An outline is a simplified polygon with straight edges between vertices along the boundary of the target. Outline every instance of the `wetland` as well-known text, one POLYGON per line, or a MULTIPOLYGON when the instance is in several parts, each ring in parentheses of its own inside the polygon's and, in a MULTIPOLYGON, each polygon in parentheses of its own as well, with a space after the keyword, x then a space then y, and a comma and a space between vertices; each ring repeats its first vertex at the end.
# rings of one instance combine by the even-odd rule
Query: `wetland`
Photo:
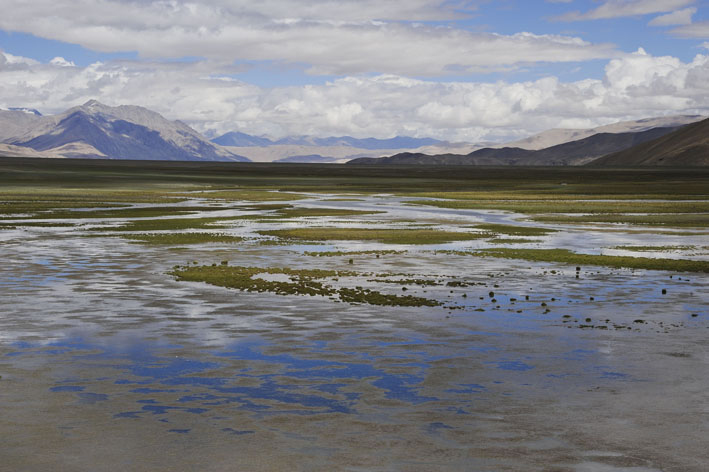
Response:
POLYGON ((327 165, 122 162, 0 158, 0 392, 1 470, 115 471, 138 470, 468 471, 531 471, 608 472, 705 471, 709 460, 705 439, 709 433, 709 245, 709 171, 698 169, 471 168, 387 168, 327 165))

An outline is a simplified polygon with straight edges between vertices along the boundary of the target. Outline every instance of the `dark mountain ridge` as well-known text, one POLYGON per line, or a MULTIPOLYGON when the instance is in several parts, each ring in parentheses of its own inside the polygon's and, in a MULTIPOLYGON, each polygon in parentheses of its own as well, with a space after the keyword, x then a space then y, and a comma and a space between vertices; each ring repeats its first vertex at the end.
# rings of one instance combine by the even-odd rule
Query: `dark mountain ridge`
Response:
POLYGON ((625 150, 607 155, 593 161, 589 165, 596 166, 709 166, 709 118, 695 123, 687 125, 656 139, 646 142, 625 150))
POLYGON ((484 148, 465 155, 452 154, 434 155, 402 153, 393 156, 381 158, 360 158, 351 160, 347 164, 382 165, 498 165, 543 166, 578 165, 585 164, 601 156, 628 148, 633 146, 665 135, 677 129, 671 126, 670 128, 654 128, 646 131, 625 133, 599 133, 586 138, 561 144, 540 150, 528 150, 510 147, 498 148, 484 148))

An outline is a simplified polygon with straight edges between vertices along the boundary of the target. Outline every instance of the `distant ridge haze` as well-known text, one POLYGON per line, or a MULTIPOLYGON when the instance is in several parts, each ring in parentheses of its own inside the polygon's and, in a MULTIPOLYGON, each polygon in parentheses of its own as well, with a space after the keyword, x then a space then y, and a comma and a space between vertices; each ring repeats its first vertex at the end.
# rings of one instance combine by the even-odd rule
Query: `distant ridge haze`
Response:
POLYGON ((399 136, 387 139, 367 138, 356 138, 348 136, 318 138, 320 137, 305 136, 287 137, 275 140, 264 137, 258 137, 239 132, 230 132, 211 140, 212 142, 224 146, 246 147, 255 146, 291 145, 312 146, 346 146, 360 149, 373 150, 400 149, 414 149, 425 146, 438 145, 445 142, 431 138, 415 138, 399 136))

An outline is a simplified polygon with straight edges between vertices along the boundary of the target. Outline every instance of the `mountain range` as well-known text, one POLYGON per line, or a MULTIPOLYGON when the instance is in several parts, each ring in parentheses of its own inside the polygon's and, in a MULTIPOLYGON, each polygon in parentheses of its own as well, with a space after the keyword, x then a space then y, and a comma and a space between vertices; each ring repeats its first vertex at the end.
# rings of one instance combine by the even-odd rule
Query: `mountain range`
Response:
POLYGON ((709 166, 709 118, 701 121, 682 127, 673 132, 666 135, 631 148, 604 156, 592 162, 591 165, 600 166, 709 166))
POLYGON ((347 164, 408 165, 489 165, 545 166, 570 165, 583 165, 608 154, 627 149, 675 131, 677 127, 655 128, 640 132, 614 133, 600 133, 581 139, 538 150, 529 150, 516 147, 486 148, 477 150, 465 155, 454 154, 430 155, 415 153, 401 153, 389 157, 377 158, 360 158, 351 160, 347 164))
POLYGON ((386 139, 371 138, 294 136, 276 139, 237 132, 230 132, 210 140, 181 121, 170 121, 157 113, 139 106, 107 106, 93 100, 57 115, 44 116, 37 110, 26 108, 0 109, 0 155, 34 157, 63 157, 156 160, 285 162, 296 163, 336 163, 396 165, 609 165, 709 165, 707 154, 709 146, 707 120, 699 121, 702 117, 693 115, 664 117, 622 122, 590 129, 553 129, 506 145, 488 144, 451 143, 430 138, 397 137, 386 139))
POLYGON ((319 138, 310 136, 293 136, 274 140, 264 137, 258 137, 238 132, 230 132, 211 140, 212 142, 224 146, 244 147, 257 146, 291 145, 310 146, 346 146, 360 149, 373 150, 404 149, 413 149, 425 146, 437 145, 445 142, 431 138, 417 138, 397 136, 389 139, 366 138, 360 139, 348 136, 319 138))
POLYGON ((210 142, 196 131, 180 121, 171 121, 154 112, 142 107, 134 106, 111 107, 92 100, 81 106, 74 107, 59 115, 44 116, 23 110, 0 111, 0 140, 10 152, 17 153, 19 148, 26 148, 28 154, 44 157, 70 157, 128 159, 238 161, 249 160, 210 142))

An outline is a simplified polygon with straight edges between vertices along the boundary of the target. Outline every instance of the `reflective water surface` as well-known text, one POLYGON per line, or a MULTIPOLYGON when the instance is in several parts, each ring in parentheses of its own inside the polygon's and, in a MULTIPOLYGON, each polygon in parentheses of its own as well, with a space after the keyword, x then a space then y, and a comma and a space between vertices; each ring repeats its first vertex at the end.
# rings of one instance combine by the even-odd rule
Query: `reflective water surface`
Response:
MULTIPOLYGON (((435 250, 482 248, 482 241, 415 247, 358 242, 317 245, 260 245, 257 241, 178 248, 142 245, 111 237, 87 237, 88 228, 26 228, 2 231, 0 279, 0 334, 1 470, 549 470, 594 471, 706 470, 709 465, 706 438, 709 433, 708 327, 709 281, 705 275, 583 267, 578 278, 574 266, 458 256, 435 250), (224 260, 233 265, 354 270, 364 275, 340 281, 401 294, 401 283, 372 280, 429 278, 437 284, 406 283, 407 293, 443 301, 441 307, 392 307, 339 303, 327 298, 243 292, 198 283, 178 282, 168 273, 174 265, 192 262, 215 263, 224 260), (312 257, 306 251, 397 249, 405 253, 355 256, 312 257)), ((518 215, 492 212, 443 211, 404 206, 394 198, 379 196, 359 202, 324 202, 316 197, 301 204, 385 209, 388 213, 329 224, 372 226, 447 217, 466 222, 514 222, 518 215)), ((569 229, 541 239, 534 247, 566 247, 585 252, 623 244, 701 244, 701 238, 623 233, 589 233, 569 229)), ((262 228, 313 223, 311 218, 286 222, 234 224, 230 232, 247 236, 262 228)))

